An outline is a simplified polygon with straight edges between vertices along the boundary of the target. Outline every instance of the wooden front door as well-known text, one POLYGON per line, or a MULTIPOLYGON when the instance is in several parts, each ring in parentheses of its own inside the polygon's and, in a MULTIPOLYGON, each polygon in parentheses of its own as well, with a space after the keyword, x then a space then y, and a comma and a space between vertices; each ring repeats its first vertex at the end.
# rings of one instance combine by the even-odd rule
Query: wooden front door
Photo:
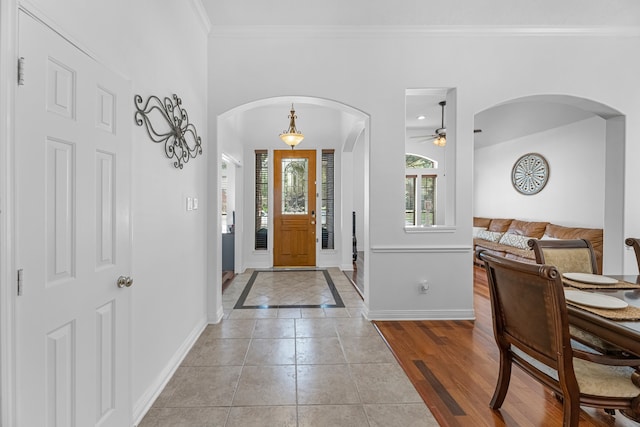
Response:
POLYGON ((315 266, 316 262, 316 150, 275 150, 274 155, 274 266, 315 266))
POLYGON ((17 88, 16 117, 16 231, 16 263, 22 277, 20 296, 16 297, 16 426, 89 426, 116 427, 132 425, 130 379, 131 281, 125 280, 130 273, 130 153, 133 98, 129 82, 100 64, 31 16, 21 13, 19 17, 19 52, 26 64, 24 84, 17 88))

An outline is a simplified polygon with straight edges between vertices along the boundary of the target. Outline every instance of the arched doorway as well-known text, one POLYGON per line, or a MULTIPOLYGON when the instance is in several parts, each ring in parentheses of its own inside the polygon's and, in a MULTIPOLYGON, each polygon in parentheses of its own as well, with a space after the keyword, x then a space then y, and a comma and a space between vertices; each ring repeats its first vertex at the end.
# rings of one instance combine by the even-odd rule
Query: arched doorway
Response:
MULTIPOLYGON (((501 204, 508 212, 509 206, 516 206, 530 215, 520 213, 520 218, 548 220, 539 213, 542 208, 552 221, 564 222, 570 225, 604 229, 604 257, 603 272, 623 271, 623 236, 625 116, 616 109, 595 101, 568 95, 534 95, 510 100, 478 112, 475 116, 475 127, 483 130, 475 135, 474 210, 483 210, 487 185, 493 185, 495 192, 507 193, 511 184, 504 184, 508 177, 488 183, 489 174, 482 171, 484 159, 493 154, 494 165, 509 154, 546 151, 550 167, 549 187, 534 196, 521 196, 515 201, 515 195, 501 199, 501 204)), ((504 212, 503 217, 510 216, 504 212)))
MULTIPOLYGON (((319 206, 317 235, 318 239, 316 266, 321 267, 339 267, 344 270, 352 267, 352 218, 355 211, 358 222, 356 228, 362 236, 358 241, 361 250, 366 253, 368 242, 368 187, 369 115, 343 103, 321 98, 294 96, 283 96, 258 100, 235 107, 218 116, 216 133, 217 139, 215 161, 209 163, 217 172, 211 171, 210 183, 215 185, 210 194, 221 194, 220 163, 223 156, 237 159, 238 170, 235 189, 235 268, 238 273, 247 268, 269 268, 273 266, 273 178, 264 186, 267 197, 261 217, 260 231, 256 227, 256 152, 264 153, 264 165, 270 175, 273 170, 273 153, 277 150, 291 150, 278 137, 288 126, 288 116, 292 103, 296 111, 298 128, 306 137, 295 150, 316 150, 318 162, 324 161, 324 152, 334 152, 334 207, 335 246, 325 249, 320 238, 323 234, 325 215, 321 216, 319 206), (259 231, 265 243, 256 247, 256 237, 259 231)), ((209 215, 210 254, 211 264, 210 277, 221 277, 221 246, 216 242, 221 228, 221 215, 209 215)), ((221 299, 219 294, 211 296, 210 301, 213 305, 221 299)), ((217 212, 221 207, 222 201, 220 195, 214 206, 217 212)), ((210 311, 215 318, 221 316, 221 310, 210 311)), ((323 178, 318 167, 318 185, 323 178)), ((320 189, 316 197, 323 203, 320 189)), ((220 292, 221 286, 215 286, 214 292, 220 292)))

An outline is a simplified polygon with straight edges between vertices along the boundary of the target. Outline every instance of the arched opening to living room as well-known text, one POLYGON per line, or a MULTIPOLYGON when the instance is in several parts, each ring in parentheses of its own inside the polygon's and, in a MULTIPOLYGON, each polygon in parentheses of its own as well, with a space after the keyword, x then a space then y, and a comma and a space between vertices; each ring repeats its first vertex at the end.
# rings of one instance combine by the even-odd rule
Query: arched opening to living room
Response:
MULTIPOLYGON (((223 193, 224 180, 219 170, 216 186, 218 211, 225 205, 226 227, 222 228, 224 215, 210 215, 211 229, 216 231, 212 239, 219 239, 219 233, 229 231, 230 212, 233 212, 234 256, 233 269, 238 273, 250 268, 270 268, 274 266, 274 241, 280 236, 274 235, 274 156, 276 152, 292 151, 278 136, 287 128, 292 103, 295 110, 297 128, 304 134, 304 140, 292 152, 306 150, 315 152, 317 171, 316 194, 308 196, 316 198, 316 267, 338 267, 343 270, 353 270, 353 250, 363 253, 365 258, 367 249, 369 116, 361 111, 340 102, 314 97, 286 96, 258 100, 238 106, 217 117, 217 147, 215 167, 220 169, 226 159, 234 159, 234 195, 223 193), (257 175, 266 177, 260 190, 257 186, 257 175), (223 203, 223 197, 225 202, 234 201, 234 206, 223 203), (354 240, 354 229, 358 238, 354 240)), ((214 278, 221 277, 223 257, 228 262, 228 253, 218 244, 210 259, 216 270, 214 278)), ((366 263, 361 279, 367 283, 366 263)), ((213 292, 221 292, 219 284, 213 292)))
POLYGON ((474 137, 474 216, 542 221, 563 226, 603 229, 603 273, 623 271, 623 232, 625 117, 620 111, 596 101, 565 95, 534 95, 510 100, 478 112, 475 116, 475 127, 483 130, 474 137), (538 191, 520 192, 513 182, 516 162, 526 154, 538 154, 547 162, 546 184, 538 191))

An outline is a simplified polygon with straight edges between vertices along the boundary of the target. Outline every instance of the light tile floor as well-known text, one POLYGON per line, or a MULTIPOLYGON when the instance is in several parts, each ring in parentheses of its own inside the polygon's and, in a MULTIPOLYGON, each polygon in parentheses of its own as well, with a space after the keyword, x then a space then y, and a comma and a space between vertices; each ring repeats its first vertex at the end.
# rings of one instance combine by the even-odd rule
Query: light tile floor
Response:
MULTIPOLYGON (((139 427, 286 426, 314 427, 323 426, 339 427, 378 426, 437 426, 437 423, 374 327, 361 316, 362 300, 349 281, 339 269, 329 269, 329 274, 345 304, 345 308, 299 308, 233 309, 251 276, 252 270, 237 276, 223 295, 224 318, 220 323, 206 328, 141 423, 139 427)), ((289 283, 295 273, 286 272, 289 283)))

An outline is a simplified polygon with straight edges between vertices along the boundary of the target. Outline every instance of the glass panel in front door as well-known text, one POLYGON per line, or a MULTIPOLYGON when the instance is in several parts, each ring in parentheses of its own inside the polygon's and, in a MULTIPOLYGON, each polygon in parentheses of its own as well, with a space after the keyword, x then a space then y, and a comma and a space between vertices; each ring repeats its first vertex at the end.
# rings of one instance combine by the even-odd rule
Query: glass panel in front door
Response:
POLYGON ((308 159, 302 158, 287 158, 282 160, 282 215, 300 215, 308 213, 308 183, 307 179, 308 173, 308 159))

